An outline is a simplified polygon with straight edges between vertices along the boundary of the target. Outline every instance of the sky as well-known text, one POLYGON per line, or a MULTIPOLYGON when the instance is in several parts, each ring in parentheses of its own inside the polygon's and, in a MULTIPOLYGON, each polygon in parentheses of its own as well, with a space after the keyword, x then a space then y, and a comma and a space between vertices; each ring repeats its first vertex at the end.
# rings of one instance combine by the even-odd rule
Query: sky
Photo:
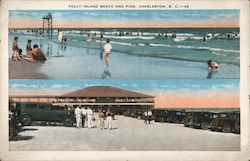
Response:
POLYGON ((107 86, 111 86, 141 93, 150 95, 155 96, 155 107, 162 108, 239 108, 239 79, 216 79, 212 80, 202 79, 176 79, 174 80, 171 79, 167 80, 9 80, 9 89, 10 95, 60 95, 76 90, 92 86, 102 85, 107 86))
POLYGON ((239 27, 239 10, 39 10, 15 10, 9 12, 9 28, 37 28, 42 27, 42 17, 47 15, 48 13, 52 13, 54 26, 56 28, 123 28, 186 28, 184 27, 197 28, 224 27, 226 28, 239 27))

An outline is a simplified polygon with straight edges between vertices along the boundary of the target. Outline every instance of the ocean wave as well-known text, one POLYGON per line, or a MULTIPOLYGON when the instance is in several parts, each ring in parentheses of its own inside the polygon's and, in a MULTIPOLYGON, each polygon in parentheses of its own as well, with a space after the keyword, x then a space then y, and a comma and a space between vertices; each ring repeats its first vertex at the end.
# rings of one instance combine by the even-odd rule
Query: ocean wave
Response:
POLYGON ((188 37, 177 37, 175 38, 174 39, 175 42, 185 41, 187 38, 188 37))
POLYGON ((218 84, 220 85, 216 85, 212 86, 212 89, 216 90, 221 89, 226 89, 231 90, 240 88, 239 87, 239 85, 235 84, 218 84))
POLYGON ((206 36, 211 37, 216 37, 220 36, 220 33, 209 33, 207 34, 206 35, 206 36))
POLYGON ((149 46, 160 47, 172 47, 170 45, 162 44, 158 44, 150 43, 149 46))
POLYGON ((226 52, 234 53, 238 53, 241 51, 235 50, 229 50, 217 48, 205 47, 199 47, 191 46, 177 45, 178 46, 172 45, 160 44, 150 43, 149 46, 161 47, 176 48, 190 49, 199 50, 205 50, 212 51, 217 52, 215 51, 219 52, 217 51, 226 52))
MULTIPOLYGON (((112 41, 112 44, 122 45, 129 46, 137 46, 134 44, 130 43, 120 42, 112 41)), ((100 40, 96 40, 97 43, 100 43, 100 40)))
POLYGON ((195 34, 187 33, 177 33, 177 35, 176 33, 177 37, 193 37, 194 35, 195 34))
POLYGON ((104 35, 104 38, 108 38, 119 39, 138 39, 147 40, 151 40, 155 39, 155 37, 151 37, 139 36, 118 36, 104 35))
POLYGON ((195 36, 191 38, 197 40, 202 40, 204 38, 200 36, 195 36))
POLYGON ((208 50, 214 51, 218 51, 227 52, 236 53, 240 53, 240 51, 236 50, 228 50, 217 48, 211 48, 208 50))
POLYGON ((229 55, 219 53, 217 52, 212 52, 212 54, 220 56, 225 56, 225 57, 229 55))
POLYGON ((146 44, 140 43, 139 42, 138 46, 146 46, 146 44))

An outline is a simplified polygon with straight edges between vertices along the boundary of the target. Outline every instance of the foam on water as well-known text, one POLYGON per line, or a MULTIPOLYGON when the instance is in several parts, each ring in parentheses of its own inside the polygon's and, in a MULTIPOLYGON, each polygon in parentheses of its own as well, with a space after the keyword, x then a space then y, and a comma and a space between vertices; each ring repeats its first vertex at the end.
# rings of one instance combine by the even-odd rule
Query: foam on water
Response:
POLYGON ((107 35, 109 36, 105 35, 104 38, 108 38, 119 39, 135 39, 150 40, 155 39, 155 37, 151 37, 139 36, 113 36, 107 35))
MULTIPOLYGON (((80 29, 68 30, 64 29, 63 32, 67 38, 67 45, 87 49, 100 49, 100 40, 99 36, 102 31, 104 33, 103 45, 108 37, 111 41, 112 47, 114 51, 131 55, 137 55, 179 60, 197 61, 202 62, 212 59, 220 63, 234 64, 239 66, 240 61, 239 60, 240 47, 239 42, 239 31, 236 29, 126 29, 80 29), (88 34, 93 34, 94 39, 88 42, 86 36, 88 34), (121 31, 126 36, 117 36, 121 31), (176 32, 176 38, 172 38, 172 33, 176 32), (202 41, 205 35, 207 39, 207 42, 202 41), (231 32, 230 39, 226 36, 231 32)), ((14 33, 8 43, 11 45, 15 34, 22 39, 19 40, 24 42, 19 44, 23 50, 28 39, 32 39, 34 45, 34 39, 38 39, 39 41, 43 41, 43 44, 46 44, 46 37, 39 37, 30 32, 28 33, 24 30, 17 30, 17 32, 11 31, 10 32, 14 33)), ((57 35, 55 29, 54 31, 53 42, 57 43, 57 35)), ((72 53, 67 56, 72 56, 78 53, 72 53)), ((44 50, 48 50, 45 47, 44 50)))

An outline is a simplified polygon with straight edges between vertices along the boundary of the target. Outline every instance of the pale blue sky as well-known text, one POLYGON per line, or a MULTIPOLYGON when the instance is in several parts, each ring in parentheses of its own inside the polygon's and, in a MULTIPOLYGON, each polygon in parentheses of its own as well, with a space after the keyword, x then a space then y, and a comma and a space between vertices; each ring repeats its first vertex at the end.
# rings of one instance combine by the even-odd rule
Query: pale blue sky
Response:
POLYGON ((52 13, 53 17, 58 20, 71 20, 84 18, 97 19, 114 19, 121 20, 123 19, 142 20, 158 19, 163 20, 201 20, 214 19, 233 20, 231 19, 238 20, 239 18, 239 10, 16 10, 14 11, 10 11, 10 19, 21 19, 19 18, 26 19, 40 19, 48 13, 52 13))

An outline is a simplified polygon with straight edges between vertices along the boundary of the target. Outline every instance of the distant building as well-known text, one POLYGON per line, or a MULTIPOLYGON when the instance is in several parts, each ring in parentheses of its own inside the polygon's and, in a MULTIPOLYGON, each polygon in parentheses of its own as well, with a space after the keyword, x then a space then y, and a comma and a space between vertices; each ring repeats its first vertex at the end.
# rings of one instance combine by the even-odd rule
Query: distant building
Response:
POLYGON ((42 102, 51 103, 55 105, 68 106, 80 105, 88 107, 96 108, 100 108, 123 109, 133 109, 154 108, 154 96, 143 94, 136 92, 108 86, 93 86, 71 92, 65 94, 60 96, 51 96, 47 95, 39 96, 29 95, 31 96, 9 96, 15 102, 42 102))

